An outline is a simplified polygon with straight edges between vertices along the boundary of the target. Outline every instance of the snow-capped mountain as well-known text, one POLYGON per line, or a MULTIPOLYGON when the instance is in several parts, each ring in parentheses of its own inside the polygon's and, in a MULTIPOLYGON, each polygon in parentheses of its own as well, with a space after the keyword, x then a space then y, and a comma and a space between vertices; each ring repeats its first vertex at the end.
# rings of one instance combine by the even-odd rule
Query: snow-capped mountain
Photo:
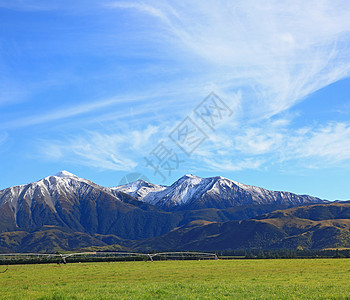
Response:
POLYGON ((113 231, 113 223, 115 223, 117 215, 121 216, 121 212, 126 213, 138 208, 130 203, 138 201, 127 195, 98 185, 88 180, 80 178, 66 171, 61 171, 55 175, 44 178, 36 182, 24 185, 11 187, 0 191, 0 232, 16 230, 34 231, 48 225, 82 232, 97 233, 105 233, 109 230, 113 231))
POLYGON ((284 204, 294 206, 312 203, 320 203, 325 201, 318 198, 306 195, 297 195, 289 192, 271 191, 263 188, 247 185, 221 177, 202 178, 192 175, 185 175, 168 187, 151 184, 144 181, 139 181, 114 188, 116 190, 127 193, 137 199, 169 210, 178 209, 226 208, 247 205, 253 205, 284 204))
MULTIPOLYGON (((140 179, 134 182, 123 185, 116 187, 111 188, 112 190, 122 192, 127 194, 139 200, 142 200, 146 198, 152 198, 152 195, 154 195, 167 189, 167 186, 153 184, 146 181, 140 179)), ((144 200, 144 202, 147 202, 152 203, 152 201, 148 201, 144 200)))
POLYGON ((114 188, 104 187, 65 171, 61 171, 53 176, 46 177, 36 182, 0 190, 0 251, 55 251, 59 249, 67 250, 92 245, 108 245, 128 240, 137 240, 159 236, 194 221, 223 222, 234 220, 246 220, 279 209, 326 201, 310 196, 302 196, 286 192, 276 192, 257 187, 245 185, 222 177, 202 178, 192 175, 185 175, 170 186, 155 185, 141 180, 114 188))
POLYGON ((39 201, 46 204, 54 211, 56 211, 56 205, 60 199, 65 198, 72 200, 89 192, 93 187, 101 190, 108 191, 104 188, 99 186, 88 180, 80 178, 77 176, 66 171, 61 171, 56 174, 42 179, 36 182, 24 185, 11 187, 0 191, 0 206, 8 203, 15 213, 24 205, 31 207, 34 201, 39 201))

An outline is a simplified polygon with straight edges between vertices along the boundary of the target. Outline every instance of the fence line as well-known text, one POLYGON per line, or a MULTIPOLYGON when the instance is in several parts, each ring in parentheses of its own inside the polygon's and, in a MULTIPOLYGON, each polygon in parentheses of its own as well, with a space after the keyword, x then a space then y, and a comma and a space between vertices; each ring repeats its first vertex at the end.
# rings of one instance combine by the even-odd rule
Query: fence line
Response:
POLYGON ((157 258, 166 260, 183 259, 219 259, 215 253, 193 252, 170 252, 148 253, 122 252, 77 252, 75 253, 55 253, 12 253, 0 254, 0 261, 4 262, 9 261, 15 261, 28 262, 37 260, 41 261, 45 259, 57 259, 59 262, 66 263, 68 258, 74 258, 78 261, 80 256, 83 260, 89 258, 123 259, 142 258, 152 261, 157 258))

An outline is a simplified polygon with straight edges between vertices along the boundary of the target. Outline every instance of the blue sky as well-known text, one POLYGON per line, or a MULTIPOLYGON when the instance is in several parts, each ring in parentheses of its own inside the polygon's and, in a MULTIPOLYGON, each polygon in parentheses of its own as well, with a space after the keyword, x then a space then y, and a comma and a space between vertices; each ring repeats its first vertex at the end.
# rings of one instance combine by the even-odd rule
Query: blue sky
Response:
POLYGON ((243 183, 330 199, 350 199, 349 184, 350 162, 350 5, 348 1, 261 1, 150 1, 70 1, 0 0, 0 188, 27 183, 66 170, 105 186, 115 186, 128 173, 139 172, 155 183, 169 184, 188 172, 203 177, 220 175, 243 183), (205 139, 187 156, 170 137, 186 117, 193 121, 205 139), (231 112, 219 118, 215 128, 210 128, 194 111, 212 91, 231 112), (163 163, 157 166, 163 177, 147 164, 145 158, 156 162, 155 150, 160 145, 164 146, 173 165, 171 173, 163 163))

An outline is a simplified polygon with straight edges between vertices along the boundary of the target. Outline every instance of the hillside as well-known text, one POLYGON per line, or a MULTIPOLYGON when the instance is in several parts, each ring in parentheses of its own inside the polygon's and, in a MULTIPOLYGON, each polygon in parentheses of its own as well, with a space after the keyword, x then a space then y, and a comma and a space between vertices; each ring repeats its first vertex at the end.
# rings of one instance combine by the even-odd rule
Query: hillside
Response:
POLYGON ((277 211, 253 219, 241 221, 232 221, 221 223, 215 222, 195 221, 174 230, 162 236, 131 244, 135 249, 142 250, 154 249, 159 250, 206 250, 249 249, 276 249, 280 248, 303 249, 316 249, 344 247, 350 247, 350 203, 332 203, 330 204, 320 204, 277 211))

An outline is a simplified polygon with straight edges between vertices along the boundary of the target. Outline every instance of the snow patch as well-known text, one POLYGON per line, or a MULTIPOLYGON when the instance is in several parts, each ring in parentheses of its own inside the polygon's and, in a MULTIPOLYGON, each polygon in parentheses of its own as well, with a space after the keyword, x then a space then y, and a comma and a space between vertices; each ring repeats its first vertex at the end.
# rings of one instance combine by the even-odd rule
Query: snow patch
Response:
POLYGON ((64 178, 68 177, 69 178, 79 178, 79 177, 67 171, 63 170, 64 171, 61 171, 55 174, 54 176, 64 178))

